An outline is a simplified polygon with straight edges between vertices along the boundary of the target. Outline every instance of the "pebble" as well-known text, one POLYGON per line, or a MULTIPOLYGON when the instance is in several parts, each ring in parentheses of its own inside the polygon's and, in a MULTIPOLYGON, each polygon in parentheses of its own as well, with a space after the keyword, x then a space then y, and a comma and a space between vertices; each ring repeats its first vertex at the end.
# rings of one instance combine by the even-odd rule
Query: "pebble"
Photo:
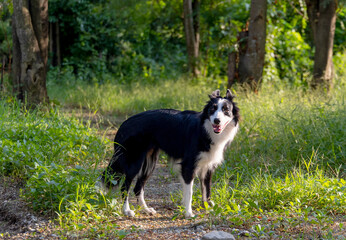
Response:
POLYGON ((198 225, 196 228, 197 231, 201 231, 205 228, 201 225, 198 225))
POLYGON ((238 235, 242 237, 247 237, 251 236, 250 232, 246 230, 239 230, 239 231, 238 235))
POLYGON ((210 232, 202 237, 201 240, 235 240, 235 239, 233 235, 229 233, 221 231, 213 231, 211 232, 210 232))

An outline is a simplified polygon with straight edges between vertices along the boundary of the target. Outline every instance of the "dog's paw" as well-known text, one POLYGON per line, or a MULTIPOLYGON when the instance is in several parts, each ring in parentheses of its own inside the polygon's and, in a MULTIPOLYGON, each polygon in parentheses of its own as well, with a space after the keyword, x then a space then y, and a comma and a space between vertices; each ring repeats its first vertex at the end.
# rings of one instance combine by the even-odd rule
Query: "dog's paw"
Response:
POLYGON ((135 212, 131 210, 126 210, 122 212, 124 213, 123 214, 126 216, 130 217, 134 217, 135 216, 135 212))
POLYGON ((185 214, 185 218, 187 218, 187 219, 195 217, 195 215, 191 212, 193 211, 187 211, 189 212, 185 212, 184 216, 185 214))
POLYGON ((154 215, 156 214, 156 210, 155 212, 154 208, 145 208, 144 210, 147 214, 154 215))

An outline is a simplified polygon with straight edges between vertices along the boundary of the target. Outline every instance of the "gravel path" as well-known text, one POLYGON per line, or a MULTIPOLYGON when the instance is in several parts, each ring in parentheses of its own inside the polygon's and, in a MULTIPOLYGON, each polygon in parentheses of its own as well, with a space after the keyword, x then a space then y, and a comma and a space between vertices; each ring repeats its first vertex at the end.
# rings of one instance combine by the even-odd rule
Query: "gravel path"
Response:
MULTIPOLYGON (((145 198, 148 206, 153 208, 157 211, 157 215, 148 215, 144 213, 136 214, 135 218, 131 218, 123 217, 119 218, 118 224, 125 229, 133 228, 138 230, 128 235, 125 239, 198 239, 206 233, 205 225, 197 220, 188 220, 177 217, 179 219, 171 220, 175 213, 172 208, 174 205, 170 198, 170 194, 176 194, 180 189, 180 184, 177 178, 174 178, 169 172, 169 168, 163 164, 158 164, 156 170, 147 183, 145 190, 145 198)), ((136 206, 134 197, 132 195, 132 201, 130 197, 130 201, 136 206)))
MULTIPOLYGON (((216 227, 209 228, 207 224, 201 220, 187 220, 180 217, 174 220, 171 220, 175 213, 173 209, 174 205, 170 199, 170 193, 176 194, 180 189, 180 184, 177 178, 174 178, 169 172, 169 168, 164 164, 159 163, 153 175, 149 180, 145 189, 145 198, 148 205, 157 211, 157 215, 150 215, 140 212, 136 212, 136 216, 133 218, 123 216, 117 219, 117 223, 121 229, 130 232, 124 239, 199 239, 205 234, 216 227)), ((60 239, 56 233, 57 227, 49 220, 30 210, 29 204, 22 200, 20 196, 20 190, 21 186, 7 178, 2 178, 0 182, 0 239, 60 239)), ((218 230, 231 231, 227 226, 218 226, 218 230)), ((135 207, 137 204, 133 195, 130 201, 135 207)))
MULTIPOLYGON (((231 233, 236 232, 234 235, 237 239, 258 239, 250 237, 251 231, 235 229, 227 225, 210 226, 205 219, 198 218, 191 220, 186 220, 179 216, 176 220, 171 220, 175 214, 175 205, 170 198, 171 193, 176 194, 181 188, 178 179, 170 174, 169 168, 164 164, 158 164, 153 176, 149 180, 145 189, 145 198, 149 207, 153 207, 157 211, 157 215, 147 215, 144 213, 136 214, 135 218, 130 218, 123 216, 116 219, 117 223, 121 229, 130 232, 124 239, 199 239, 208 232, 215 230, 223 231, 231 233)), ((62 239, 57 235, 58 226, 53 223, 51 218, 41 216, 37 213, 31 211, 29 204, 23 201, 20 197, 20 186, 12 179, 4 177, 0 177, 0 239, 62 239)), ((121 121, 118 119, 108 119, 101 121, 102 117, 89 114, 85 116, 79 116, 85 120, 89 120, 99 129, 100 135, 104 135, 112 140, 116 132, 115 128, 121 121), (103 125, 98 123, 103 121, 103 125)), ((291 229, 290 232, 277 232, 275 239, 297 239, 302 231, 307 233, 304 238, 308 239, 312 235, 308 232, 315 231, 312 226, 307 226, 302 229, 296 228, 291 229)), ((331 229, 336 239, 346 239, 346 230, 338 226, 346 226, 345 216, 335 216, 331 229)), ((135 197, 131 195, 130 202, 136 207, 135 197)), ((66 239, 81 239, 77 237, 69 237, 66 239)), ((265 239, 271 238, 268 235, 265 239)))
POLYGON ((0 239, 59 239, 57 235, 54 232, 54 226, 51 221, 31 211, 27 203, 23 201, 20 197, 20 190, 21 186, 14 182, 10 179, 3 177, 0 180, 0 239))
MULTIPOLYGON (((149 207, 153 207, 157 211, 157 215, 148 215, 144 213, 136 213, 135 218, 121 217, 117 218, 117 223, 123 230, 131 232, 124 239, 198 239, 207 232, 215 228, 209 229, 206 223, 199 220, 187 220, 179 217, 173 221, 172 219, 175 213, 173 208, 174 206, 170 198, 170 193, 177 193, 181 188, 178 179, 172 176, 169 171, 169 167, 164 164, 158 164, 153 174, 146 185, 145 192, 145 198, 149 207)), ((0 239, 60 239, 57 233, 57 225, 54 224, 53 219, 46 218, 31 210, 29 204, 21 199, 19 190, 23 187, 10 178, 0 177, 0 239)), ((91 121, 93 126, 99 129, 99 133, 112 140, 116 132, 116 126, 119 126, 123 119, 114 119, 108 116, 105 118, 98 114, 96 114, 72 112, 73 116, 78 117, 86 121, 91 121)), ((131 195, 130 202, 137 207, 135 197, 131 195)), ((71 111, 68 108, 67 112, 71 111)))

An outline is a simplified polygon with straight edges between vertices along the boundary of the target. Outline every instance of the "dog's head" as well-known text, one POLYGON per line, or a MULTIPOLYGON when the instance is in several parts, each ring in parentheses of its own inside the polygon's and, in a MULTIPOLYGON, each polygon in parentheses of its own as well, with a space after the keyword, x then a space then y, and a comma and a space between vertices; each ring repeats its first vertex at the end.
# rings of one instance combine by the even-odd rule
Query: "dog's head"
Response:
POLYGON ((215 134, 220 134, 233 120, 235 125, 239 122, 239 109, 233 101, 233 96, 228 88, 226 93, 226 97, 221 97, 219 90, 214 91, 209 97, 210 99, 204 109, 204 115, 207 120, 209 120, 215 134))

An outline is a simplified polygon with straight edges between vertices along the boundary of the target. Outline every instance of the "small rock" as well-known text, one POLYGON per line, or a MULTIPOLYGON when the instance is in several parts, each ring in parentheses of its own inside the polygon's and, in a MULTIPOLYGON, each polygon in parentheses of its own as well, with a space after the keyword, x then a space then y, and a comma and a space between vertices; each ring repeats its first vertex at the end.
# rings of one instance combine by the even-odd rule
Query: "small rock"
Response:
POLYGON ((220 231, 213 231, 203 236, 201 240, 235 240, 234 236, 231 234, 226 232, 220 231))
POLYGON ((249 237, 251 235, 249 231, 245 230, 239 230, 238 233, 239 236, 242 237, 249 237))
POLYGON ((201 225, 198 225, 196 228, 196 230, 201 231, 205 228, 201 225))
POLYGON ((37 230, 29 226, 27 227, 29 231, 34 232, 37 230))

